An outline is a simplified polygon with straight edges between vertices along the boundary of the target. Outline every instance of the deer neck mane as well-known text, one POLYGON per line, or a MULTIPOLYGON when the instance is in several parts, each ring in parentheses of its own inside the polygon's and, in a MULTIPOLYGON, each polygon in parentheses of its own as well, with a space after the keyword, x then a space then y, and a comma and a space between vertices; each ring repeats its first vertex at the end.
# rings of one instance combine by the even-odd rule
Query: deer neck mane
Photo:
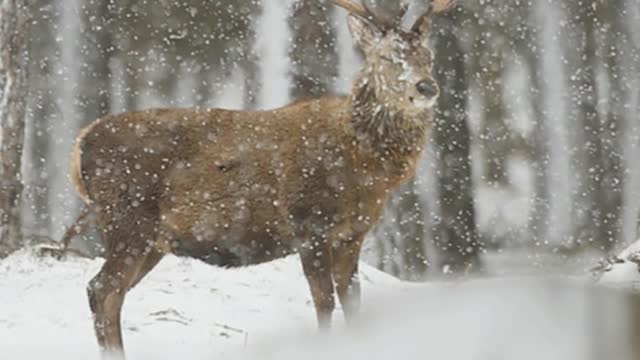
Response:
POLYGON ((421 152, 426 140, 426 135, 433 116, 431 110, 426 110, 417 115, 409 115, 401 111, 397 111, 387 104, 379 101, 372 84, 366 78, 362 78, 356 84, 351 97, 351 124, 357 144, 374 154, 374 156, 384 158, 401 158, 414 156, 421 152))

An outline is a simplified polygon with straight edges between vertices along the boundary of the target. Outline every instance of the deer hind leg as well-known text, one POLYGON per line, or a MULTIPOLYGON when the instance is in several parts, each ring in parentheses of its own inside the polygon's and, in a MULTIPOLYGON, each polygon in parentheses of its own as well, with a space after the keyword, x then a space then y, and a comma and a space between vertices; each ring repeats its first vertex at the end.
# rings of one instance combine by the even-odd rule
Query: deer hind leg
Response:
POLYGON ((345 318, 347 322, 352 322, 359 310, 361 299, 361 292, 358 274, 358 266, 360 247, 361 242, 357 241, 339 243, 333 250, 333 277, 335 282, 337 294, 342 307, 345 318))
POLYGON ((155 236, 156 222, 148 219, 135 220, 135 216, 127 218, 126 223, 117 223, 103 228, 110 231, 102 231, 107 247, 106 260, 98 274, 90 282, 87 289, 90 307, 93 314, 95 331, 98 342, 105 356, 114 357, 123 357, 123 347, 121 325, 121 311, 127 291, 140 281, 162 258, 161 254, 147 245, 155 236))
POLYGON ((304 273, 308 282, 315 307, 319 329, 325 330, 330 328, 332 315, 335 306, 334 293, 331 264, 331 252, 327 245, 322 241, 311 243, 320 245, 312 246, 300 250, 300 255, 304 273))

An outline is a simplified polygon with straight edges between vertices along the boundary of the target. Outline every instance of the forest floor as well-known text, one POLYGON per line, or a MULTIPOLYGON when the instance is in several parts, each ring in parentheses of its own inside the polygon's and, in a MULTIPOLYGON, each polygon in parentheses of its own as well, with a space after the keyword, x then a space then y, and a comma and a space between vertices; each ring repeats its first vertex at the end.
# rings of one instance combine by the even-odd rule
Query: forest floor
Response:
MULTIPOLYGON (((595 288, 582 279, 562 277, 505 277, 457 282, 431 282, 422 284, 399 281, 365 264, 361 265, 361 281, 363 288, 363 317, 355 324, 347 327, 338 308, 335 315, 335 327, 330 336, 318 336, 309 292, 297 255, 265 264, 241 269, 219 269, 197 261, 169 256, 127 296, 123 313, 124 344, 129 359, 300 359, 376 359, 429 357, 436 359, 493 359, 497 358, 540 359, 587 359, 592 355, 594 337, 607 340, 597 350, 619 359, 631 358, 623 344, 629 328, 618 290, 595 288), (595 329, 589 325, 604 314, 612 321, 595 329)), ((5 359, 63 358, 67 360, 99 358, 86 297, 86 284, 101 266, 102 260, 72 258, 61 261, 36 257, 27 249, 0 261, 0 352, 5 359)))

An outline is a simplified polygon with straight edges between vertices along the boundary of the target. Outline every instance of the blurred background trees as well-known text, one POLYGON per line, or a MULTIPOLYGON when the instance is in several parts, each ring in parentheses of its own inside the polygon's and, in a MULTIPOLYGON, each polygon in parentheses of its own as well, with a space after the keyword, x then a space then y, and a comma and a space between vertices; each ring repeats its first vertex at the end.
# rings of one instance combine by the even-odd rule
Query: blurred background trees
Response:
POLYGON ((26 1, 22 0, 8 0, 0 2, 0 157, 0 258, 6 256, 24 244, 21 211, 23 188, 23 179, 21 169, 24 145, 26 101, 28 82, 29 37, 31 21, 26 1))
MULTIPOLYGON (((638 165, 640 89, 640 12, 637 0, 585 1, 517 1, 495 0, 483 2, 461 2, 456 10, 435 22, 431 44, 436 54, 436 75, 443 89, 429 147, 414 178, 390 198, 384 219, 367 242, 364 259, 399 277, 416 280, 444 274, 461 274, 490 269, 491 260, 504 254, 523 253, 522 264, 536 265, 544 255, 570 256, 592 252, 605 253, 636 238, 640 200, 640 169, 638 165)), ((349 90, 350 76, 360 60, 346 29, 344 12, 318 0, 255 1, 245 0, 187 0, 178 2, 162 0, 33 0, 29 89, 23 177, 24 184, 23 229, 28 236, 58 238, 78 208, 66 176, 71 143, 78 129, 103 114, 156 106, 219 106, 250 109, 279 106, 296 99, 349 90)), ((83 248, 96 240, 76 241, 75 246, 83 248)))

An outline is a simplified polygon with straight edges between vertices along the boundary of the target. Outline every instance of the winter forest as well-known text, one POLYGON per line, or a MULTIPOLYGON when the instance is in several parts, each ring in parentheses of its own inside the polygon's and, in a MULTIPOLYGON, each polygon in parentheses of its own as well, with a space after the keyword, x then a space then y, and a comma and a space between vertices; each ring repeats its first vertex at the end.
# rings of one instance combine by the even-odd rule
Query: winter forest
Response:
MULTIPOLYGON (((376 285, 364 285, 363 304, 372 294, 411 291, 417 283, 457 282, 475 278, 538 274, 577 278, 597 276, 624 262, 640 263, 629 248, 640 236, 640 2, 636 0, 458 0, 455 8, 434 18, 428 44, 433 53, 433 75, 440 88, 432 127, 414 175, 390 194, 380 219, 366 237, 359 259, 369 267, 360 271, 376 285)), ((105 250, 99 232, 92 228, 71 240, 72 253, 61 259, 31 254, 39 246, 56 246, 83 208, 69 177, 72 148, 79 130, 106 115, 153 108, 219 108, 241 110, 269 110, 299 101, 335 94, 350 94, 364 55, 349 30, 346 11, 325 0, 0 0, 0 334, 13 333, 16 357, 29 342, 15 334, 27 333, 39 322, 7 311, 23 311, 15 297, 31 297, 10 284, 27 285, 14 274, 53 272, 74 283, 81 291, 73 294, 73 304, 87 313, 68 321, 81 323, 84 354, 94 354, 93 332, 84 287, 96 272, 105 250)), ((197 342, 190 336, 211 325, 190 317, 176 304, 167 311, 153 292, 136 295, 157 305, 159 312, 132 301, 141 314, 124 327, 125 341, 136 354, 151 354, 144 345, 167 340, 172 328, 146 331, 143 315, 159 313, 178 329, 194 323, 187 345, 197 342)), ((599 350, 538 350, 554 359, 606 358, 615 350, 620 358, 639 358, 640 346, 615 347, 604 325, 591 334, 583 326, 593 318, 572 321, 572 329, 590 334, 565 338, 571 345, 598 339, 599 350)), ((564 300, 551 306, 557 314, 571 313, 573 304, 587 302, 592 290, 569 290, 556 284, 535 284, 536 292, 562 294, 564 300)), ((286 259, 282 269, 295 269, 297 295, 280 295, 299 298, 300 316, 313 327, 314 315, 299 264, 286 259)), ((155 290, 180 277, 187 263, 174 259, 150 280, 155 290)), ((465 307, 465 302, 451 293, 448 298, 425 301, 424 307, 453 306, 465 307)), ((632 304, 629 317, 637 340, 640 323, 637 299, 620 296, 632 304)), ((595 289, 600 316, 619 305, 595 289)), ((225 325, 224 332, 246 346, 249 331, 225 325)), ((514 308, 503 309, 480 296, 479 303, 500 312, 500 320, 520 312, 514 308)), ((402 337, 419 344, 420 320, 415 319, 402 337)), ((57 279, 38 275, 45 284, 38 297, 55 291, 57 279)), ((482 323, 477 332, 486 331, 488 319, 465 309, 471 323, 482 323)), ((223 280, 225 271, 205 268, 195 271, 202 286, 208 270, 223 280)), ((485 352, 480 355, 446 355, 458 359, 488 359, 499 352, 485 352)), ((525 294, 505 292, 515 300, 537 305, 525 294)), ((401 1, 377 0, 379 8, 396 6, 401 1)), ((236 276, 251 284, 257 271, 236 276)), ((424 295, 430 298, 442 285, 430 285, 424 295)), ((423 336, 443 337, 442 332, 429 328, 423 336)), ((458 297, 479 300, 459 288, 458 297)), ((226 289, 236 289, 233 278, 224 281, 226 289)), ((558 329, 540 319, 540 328, 558 329)), ((530 346, 526 341, 513 340, 514 346, 530 346)), ((264 283, 265 291, 283 284, 264 283)), ((203 304, 212 291, 197 296, 203 304)), ((434 358, 449 352, 432 349, 434 358)), ((281 356, 302 355, 290 349, 281 356)), ((199 358, 214 358, 213 353, 202 353, 199 358)), ((250 302, 238 299, 238 309, 250 302)), ((257 321, 244 314, 243 321, 257 321)))

